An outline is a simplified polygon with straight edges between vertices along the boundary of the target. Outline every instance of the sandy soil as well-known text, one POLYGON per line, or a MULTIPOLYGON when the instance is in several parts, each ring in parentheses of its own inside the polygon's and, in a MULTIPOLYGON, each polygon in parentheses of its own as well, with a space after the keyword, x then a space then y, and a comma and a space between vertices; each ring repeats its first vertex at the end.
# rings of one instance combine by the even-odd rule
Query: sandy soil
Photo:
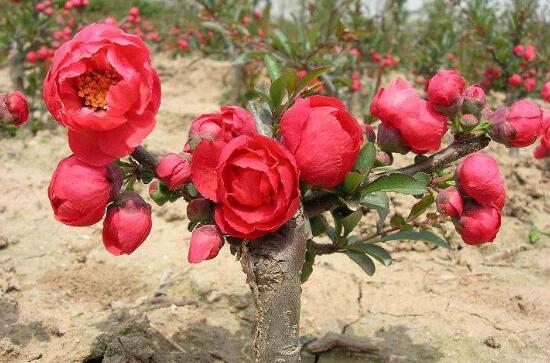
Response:
MULTIPOLYGON (((69 154, 63 129, 42 132, 33 138, 0 139, 0 362, 241 362, 250 360, 249 338, 252 326, 253 310, 244 277, 239 265, 225 248, 217 259, 192 267, 185 261, 190 234, 186 229, 185 204, 181 202, 155 209, 154 227, 148 240, 132 257, 114 257, 105 252, 100 239, 100 225, 80 229, 66 227, 53 219, 46 192, 51 174, 60 159, 69 154)), ((353 362, 376 361, 407 362, 548 362, 550 355, 550 239, 546 237, 532 245, 527 237, 532 225, 550 231, 550 164, 532 160, 529 150, 522 150, 519 158, 510 156, 504 148, 496 146, 489 151, 498 158, 505 173, 509 199, 501 232, 493 245, 460 248, 458 240, 449 227, 450 238, 456 248, 451 252, 428 248, 422 243, 393 243, 395 263, 387 268, 380 266, 372 279, 342 256, 329 256, 317 259, 312 277, 303 287, 302 335, 318 337, 332 331, 353 336, 380 348, 377 357, 336 351, 314 357, 304 352, 304 362, 353 362)), ((145 144, 157 154, 182 149, 190 119, 199 113, 215 111, 224 92, 223 79, 228 70, 227 63, 205 60, 193 63, 160 58, 157 62, 163 81, 163 106, 158 118, 158 126, 145 144)), ((8 86, 5 69, 0 76, 0 88, 8 86)), ((399 200, 405 205, 412 200, 399 200)))

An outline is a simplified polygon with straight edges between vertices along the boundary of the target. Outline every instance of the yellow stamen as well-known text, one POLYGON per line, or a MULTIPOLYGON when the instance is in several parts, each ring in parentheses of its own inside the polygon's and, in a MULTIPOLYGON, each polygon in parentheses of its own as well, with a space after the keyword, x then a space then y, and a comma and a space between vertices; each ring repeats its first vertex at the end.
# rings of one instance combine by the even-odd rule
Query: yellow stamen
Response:
POLYGON ((76 84, 78 92, 78 96, 82 98, 85 106, 94 109, 95 111, 100 110, 107 110, 107 103, 106 98, 110 87, 122 80, 119 74, 113 70, 100 71, 88 71, 76 78, 76 84))

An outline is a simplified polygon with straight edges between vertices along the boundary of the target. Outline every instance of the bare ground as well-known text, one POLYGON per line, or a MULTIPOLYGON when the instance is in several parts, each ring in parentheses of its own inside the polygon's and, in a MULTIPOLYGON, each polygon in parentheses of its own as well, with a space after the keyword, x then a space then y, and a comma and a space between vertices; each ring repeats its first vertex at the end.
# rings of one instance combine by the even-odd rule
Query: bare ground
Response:
MULTIPOLYGON (((101 224, 87 228, 68 228, 53 219, 46 192, 51 174, 60 159, 69 154, 64 131, 57 129, 0 141, 0 362, 140 362, 240 362, 250 360, 250 335, 254 313, 241 267, 225 248, 215 260, 192 267, 185 261, 190 234, 186 228, 185 205, 182 201, 156 208, 153 229, 145 245, 130 257, 113 257, 104 250, 100 236, 101 224)), ((449 226, 449 235, 455 247, 455 251, 431 250, 421 243, 393 243, 395 263, 387 268, 380 266, 372 279, 342 256, 329 256, 317 259, 312 277, 303 287, 302 322, 301 334, 319 338, 328 332, 342 333, 379 349, 376 355, 353 354, 338 350, 314 356, 304 352, 304 362, 353 362, 376 361, 401 362, 547 362, 550 358, 550 239, 545 237, 535 244, 528 243, 528 233, 533 225, 550 231, 550 164, 535 161, 530 156, 531 150, 522 150, 519 157, 513 157, 503 148, 494 145, 489 152, 498 158, 505 174, 509 198, 502 229, 495 243, 478 248, 458 248, 459 242, 449 226)), ((145 144, 157 154, 182 149, 190 120, 199 113, 215 111, 224 93, 223 79, 229 68, 226 63, 209 60, 175 61, 162 57, 157 61, 163 80, 163 102, 156 129, 145 144)), ((5 69, 0 76, 0 87, 8 87, 5 69)), ((402 197, 398 202, 408 206, 412 201, 402 197)))

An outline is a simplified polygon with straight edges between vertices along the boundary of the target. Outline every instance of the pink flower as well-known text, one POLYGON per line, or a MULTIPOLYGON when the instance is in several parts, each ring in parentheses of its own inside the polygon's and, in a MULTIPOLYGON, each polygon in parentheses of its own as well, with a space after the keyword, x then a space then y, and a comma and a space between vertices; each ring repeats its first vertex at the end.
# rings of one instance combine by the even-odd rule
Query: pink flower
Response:
POLYGON ((165 182, 170 190, 174 190, 188 182, 191 176, 191 168, 190 164, 191 158, 190 154, 184 153, 186 154, 168 154, 161 159, 156 169, 156 173, 161 180, 165 182))
POLYGON ((143 243, 149 234, 152 226, 151 211, 151 206, 144 201, 139 194, 132 192, 123 192, 108 208, 105 220, 104 219, 102 235, 105 248, 113 255, 131 254, 143 243))
POLYGON ((363 132, 356 119, 347 112, 343 103, 336 98, 321 96, 312 96, 305 98, 298 98, 293 106, 288 109, 282 117, 280 122, 281 142, 295 157, 300 173, 301 178, 309 184, 326 188, 331 188, 343 182, 346 176, 352 169, 363 142, 363 132))
POLYGON ((122 175, 119 168, 113 165, 105 166, 93 166, 82 162, 72 154, 59 163, 52 177, 48 190, 48 195, 56 220, 71 226, 87 226, 97 223, 104 215, 107 204, 116 197, 122 185, 122 175))
POLYGON ((189 248, 188 259, 188 263, 196 264, 206 260, 212 259, 218 255, 219 251, 223 245, 223 240, 221 235, 216 226, 212 225, 204 225, 193 230, 189 248))

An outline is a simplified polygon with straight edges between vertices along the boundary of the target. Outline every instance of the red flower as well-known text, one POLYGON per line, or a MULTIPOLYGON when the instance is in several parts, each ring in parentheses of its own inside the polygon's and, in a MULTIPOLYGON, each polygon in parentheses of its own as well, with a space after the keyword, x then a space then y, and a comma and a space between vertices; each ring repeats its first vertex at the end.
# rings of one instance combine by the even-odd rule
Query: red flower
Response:
POLYGON ((543 124, 541 133, 542 137, 541 138, 541 142, 534 152, 535 158, 539 159, 544 158, 550 155, 550 111, 544 109, 543 114, 543 124))
POLYGON ((534 143, 540 134, 542 126, 542 111, 536 103, 528 100, 515 101, 510 107, 502 107, 498 109, 490 116, 489 120, 491 124, 490 133, 491 138, 495 141, 503 144, 509 147, 525 147, 534 143))
POLYGON ((540 93, 541 98, 547 102, 550 103, 550 82, 546 82, 542 87, 540 93))
POLYGON ((441 69, 429 80, 427 90, 428 99, 431 105, 439 112, 449 115, 455 115, 459 110, 463 101, 462 96, 464 92, 465 81, 458 70, 449 70, 441 69))
POLYGON ((59 163, 52 177, 48 190, 48 195, 56 220, 71 226, 88 226, 96 223, 103 217, 107 204, 116 197, 122 185, 122 175, 119 168, 113 165, 105 166, 92 166, 82 162, 72 154, 59 163))
POLYGON ((232 140, 224 147, 220 157, 217 172, 217 204, 215 212, 216 223, 223 233, 239 238, 254 239, 276 230, 290 219, 295 213, 300 203, 298 172, 295 161, 291 153, 274 140, 260 135, 252 136, 240 136, 232 140))
POLYGON ((297 99, 292 107, 288 109, 282 117, 280 122, 281 142, 295 157, 302 179, 311 185, 327 188, 332 188, 344 181, 346 174, 351 171, 363 142, 363 132, 357 120, 347 112, 343 103, 336 98, 321 96, 313 96, 297 99))
POLYGON ((189 181, 191 174, 191 167, 190 165, 191 155, 186 153, 184 154, 168 154, 161 159, 156 169, 156 173, 161 180, 165 182, 170 190, 174 190, 189 181))
POLYGON ((481 206, 475 203, 467 203, 465 206, 464 211, 459 220, 455 223, 456 227, 464 242, 471 245, 478 245, 488 242, 492 242, 495 238, 501 226, 501 213, 495 206, 481 206))
POLYGON ((418 94, 409 83, 398 78, 391 83, 388 87, 380 89, 375 96, 371 105, 371 114, 381 119, 382 123, 387 127, 397 129, 401 135, 403 141, 403 145, 410 148, 416 153, 421 154, 431 151, 437 151, 441 146, 441 141, 443 136, 447 131, 447 121, 446 117, 439 113, 434 111, 428 103, 420 98, 418 94))
POLYGON ((467 113, 472 113, 476 114, 482 110, 486 103, 486 97, 485 92, 481 86, 475 84, 470 86, 465 90, 464 95, 464 102, 463 107, 467 113))
POLYGON ((151 211, 151 206, 147 203, 136 192, 123 192, 113 204, 109 205, 103 225, 102 237, 105 248, 113 255, 130 254, 134 252, 145 240, 149 234, 152 226, 151 211))
POLYGON ((160 83, 158 75, 151 65, 149 49, 139 37, 125 33, 117 27, 106 24, 93 24, 83 29, 71 40, 65 43, 56 51, 52 66, 44 82, 43 95, 48 109, 55 119, 69 129, 68 135, 70 147, 78 158, 93 165, 103 165, 130 154, 155 127, 155 116, 160 104, 160 83))
POLYGON ((520 56, 523 55, 524 51, 524 46, 520 44, 519 44, 515 46, 514 45, 513 52, 516 56, 520 56))
POLYGON ((523 83, 525 89, 530 92, 535 90, 536 88, 536 80, 533 78, 527 78, 526 80, 525 78, 524 85, 523 83))
POLYGON ((437 210, 441 213, 453 218, 458 217, 462 214, 463 210, 463 202, 462 197, 459 192, 455 187, 450 187, 439 192, 436 201, 437 210))
POLYGON ((36 52, 32 51, 29 51, 26 55, 26 59, 28 63, 35 64, 39 59, 39 58, 36 52))
POLYGON ((0 124, 4 122, 12 125, 19 126, 25 123, 29 118, 29 109, 27 101, 25 96, 21 91, 16 91, 8 94, 6 96, 0 95, 0 124))
POLYGON ((469 155, 462 160, 455 172, 455 180, 460 191, 467 196, 473 199, 479 204, 483 206, 489 206, 494 205, 501 210, 504 206, 505 202, 505 195, 504 180, 497 163, 494 158, 482 152, 478 152, 469 155))
POLYGON ((537 54, 537 50, 536 49, 533 45, 530 45, 526 47, 524 52, 523 54, 523 58, 525 62, 531 62, 535 60, 537 54))
POLYGON ((508 84, 510 84, 512 86, 516 87, 520 85, 521 85, 522 80, 521 76, 517 74, 514 74, 508 78, 508 84))
POLYGON ((212 259, 218 255, 219 251, 223 245, 223 240, 221 235, 216 226, 210 225, 204 225, 193 230, 189 248, 188 258, 188 262, 195 264, 203 261, 212 259))

